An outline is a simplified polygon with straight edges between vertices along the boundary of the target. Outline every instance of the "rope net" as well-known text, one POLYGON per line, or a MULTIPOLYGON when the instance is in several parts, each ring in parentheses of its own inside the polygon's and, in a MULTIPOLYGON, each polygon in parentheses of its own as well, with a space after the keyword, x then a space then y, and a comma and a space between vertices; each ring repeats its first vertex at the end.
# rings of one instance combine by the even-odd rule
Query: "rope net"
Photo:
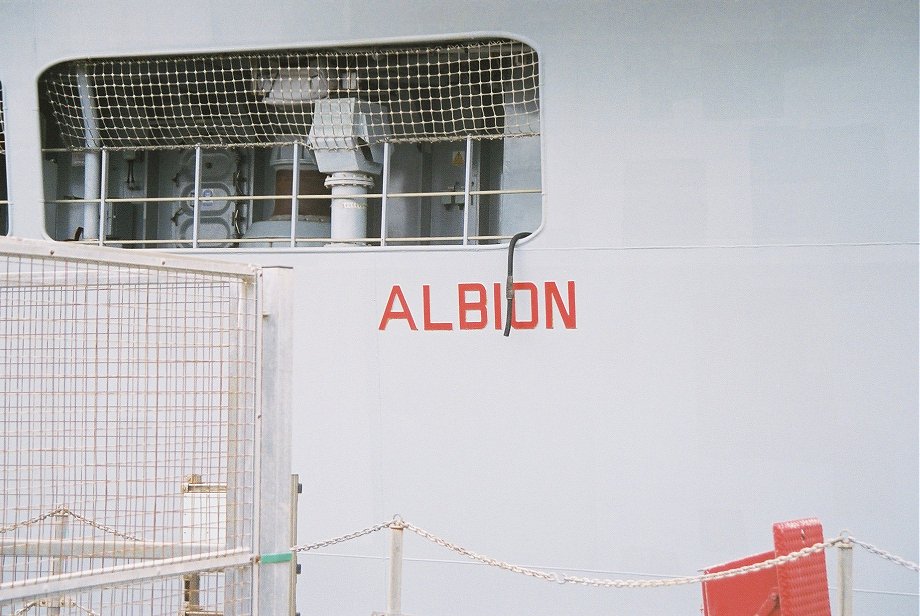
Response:
POLYGON ((429 142, 473 137, 481 140, 539 135, 538 54, 525 44, 504 39, 451 44, 315 50, 295 50, 161 57, 99 59, 67 62, 48 70, 42 80, 42 91, 67 149, 115 149, 187 147, 197 145, 276 145, 297 142, 307 144, 311 129, 320 135, 340 137, 339 149, 355 149, 381 142, 429 142))

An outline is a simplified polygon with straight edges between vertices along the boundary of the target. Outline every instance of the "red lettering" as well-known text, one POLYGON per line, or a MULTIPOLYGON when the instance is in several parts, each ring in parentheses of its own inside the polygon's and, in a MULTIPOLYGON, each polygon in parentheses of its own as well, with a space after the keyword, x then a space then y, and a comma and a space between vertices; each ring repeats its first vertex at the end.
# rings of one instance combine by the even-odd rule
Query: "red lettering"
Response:
POLYGON ((430 285, 423 285, 423 310, 424 330, 428 331, 437 330, 452 330, 453 326, 452 323, 446 322, 431 322, 430 299, 430 285))
POLYGON ((558 288, 555 282, 545 282, 546 325, 547 329, 553 329, 554 325, 553 305, 558 309, 563 324, 566 329, 576 329, 576 321, 575 286, 574 281, 567 281, 568 309, 563 305, 563 301, 558 288))
MULTIPOLYGON (((510 315, 504 316, 510 318, 512 329, 535 330, 540 324, 540 299, 544 302, 546 329, 553 329, 558 325, 566 329, 577 329, 577 318, 575 281, 569 280, 566 284, 565 295, 560 289, 560 282, 544 281, 542 295, 537 283, 526 281, 513 283, 515 301, 510 315)), ((489 327, 489 320, 493 319, 494 328, 499 331, 504 328, 503 315, 503 304, 506 300, 503 283, 495 282, 492 286, 491 299, 486 283, 457 283, 458 330, 483 330, 489 327), (494 304, 490 310, 489 301, 494 304)), ((416 323, 400 284, 391 288, 378 329, 384 331, 392 320, 404 320, 411 331, 419 331, 416 323)), ((431 285, 422 285, 423 329, 427 331, 450 331, 456 329, 453 321, 436 321, 432 319, 431 294, 431 285)))
POLYGON ((462 283, 458 285, 458 297, 459 329, 463 330, 472 329, 484 329, 488 323, 487 308, 487 293, 484 285, 477 283, 462 283), (478 293, 478 300, 472 302, 467 300, 467 293, 478 293), (479 316, 479 320, 468 320, 468 312, 478 312, 479 316))
POLYGON ((405 319, 413 332, 418 330, 401 289, 399 285, 394 285, 388 298, 385 310, 378 328, 380 330, 385 330, 390 320, 397 319, 405 319), (394 305, 398 300, 401 310, 395 310, 394 305))
POLYGON ((512 327, 516 329, 535 329, 538 323, 538 290, 535 284, 531 282, 517 282, 513 284, 513 289, 515 293, 515 301, 512 307, 511 322, 512 327), (523 291, 528 291, 530 294, 530 320, 526 321, 521 321, 517 319, 517 308, 518 304, 517 297, 517 293, 523 291))
POLYGON ((500 283, 494 283, 493 286, 494 310, 494 329, 500 331, 503 329, 502 314, 502 288, 500 283))

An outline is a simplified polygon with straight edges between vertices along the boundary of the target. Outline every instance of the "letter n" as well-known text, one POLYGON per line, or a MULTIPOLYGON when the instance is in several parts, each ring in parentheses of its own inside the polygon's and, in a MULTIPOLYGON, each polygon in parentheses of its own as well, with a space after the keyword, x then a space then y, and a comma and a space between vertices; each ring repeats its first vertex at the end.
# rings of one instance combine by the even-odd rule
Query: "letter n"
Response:
POLYGON ((554 306, 558 308, 563 325, 567 329, 576 329, 575 281, 567 281, 568 308, 563 303, 562 298, 558 288, 555 282, 545 282, 545 293, 546 323, 547 329, 553 329, 554 325, 554 306))

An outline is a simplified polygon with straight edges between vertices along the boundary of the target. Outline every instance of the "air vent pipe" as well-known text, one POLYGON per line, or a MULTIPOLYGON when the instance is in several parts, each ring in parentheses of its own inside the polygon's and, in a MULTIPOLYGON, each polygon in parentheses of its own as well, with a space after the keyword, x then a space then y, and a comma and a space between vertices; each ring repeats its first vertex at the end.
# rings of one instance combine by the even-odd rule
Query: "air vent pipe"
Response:
POLYGON ((315 157, 319 171, 328 175, 324 185, 331 189, 331 238, 333 242, 361 243, 367 235, 367 201, 365 196, 374 185, 383 168, 384 142, 388 123, 385 109, 379 105, 354 98, 318 99, 314 105, 313 123, 307 141, 315 157))
POLYGON ((334 241, 341 240, 353 240, 364 238, 367 233, 367 202, 364 196, 374 184, 374 178, 367 174, 352 172, 334 172, 325 181, 325 186, 331 189, 332 198, 331 203, 331 237, 334 241))
POLYGON ((81 69, 76 73, 77 86, 83 118, 85 143, 86 148, 84 160, 84 197, 85 201, 83 212, 83 238, 100 238, 99 218, 99 203, 101 184, 101 155, 99 151, 100 141, 99 136, 98 123, 92 98, 89 80, 85 69, 81 69))

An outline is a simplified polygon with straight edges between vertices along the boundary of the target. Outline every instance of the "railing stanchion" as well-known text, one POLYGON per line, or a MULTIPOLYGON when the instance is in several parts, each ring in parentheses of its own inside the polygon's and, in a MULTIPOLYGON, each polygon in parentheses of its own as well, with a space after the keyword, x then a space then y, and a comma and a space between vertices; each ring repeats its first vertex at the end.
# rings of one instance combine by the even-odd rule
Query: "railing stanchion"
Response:
POLYGON ((853 578, 852 574, 853 562, 853 556, 852 543, 848 541, 844 541, 838 544, 838 616, 852 616, 853 612, 852 602, 853 588, 853 578))
POLYGON ((389 568, 389 576, 387 606, 387 616, 401 616, 401 590, 403 547, 403 528, 398 525, 391 527, 390 545, 389 568))

